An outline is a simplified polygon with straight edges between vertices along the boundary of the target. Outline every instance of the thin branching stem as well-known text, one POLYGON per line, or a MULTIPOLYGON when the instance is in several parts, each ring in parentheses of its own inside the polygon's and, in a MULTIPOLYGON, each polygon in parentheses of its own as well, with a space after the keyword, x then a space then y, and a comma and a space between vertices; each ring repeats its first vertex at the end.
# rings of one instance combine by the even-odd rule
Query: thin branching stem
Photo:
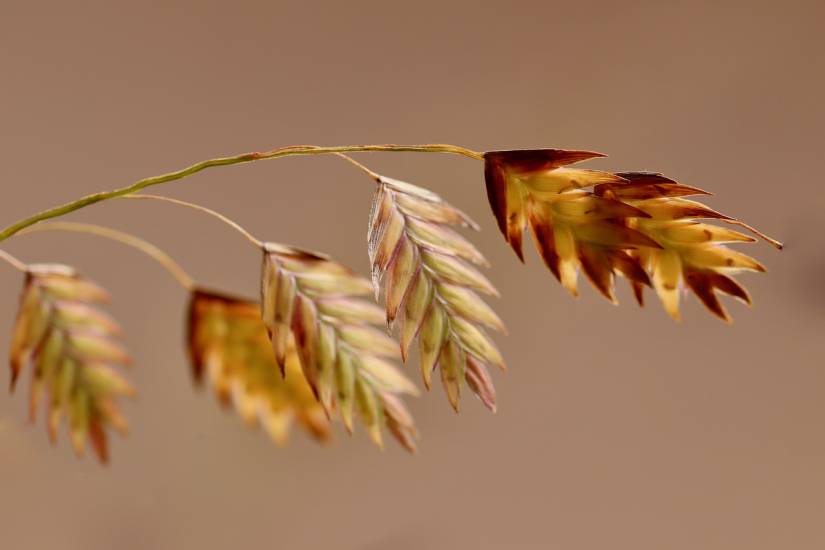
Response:
POLYGON ((197 204, 165 196, 146 194, 137 194, 120 197, 126 199, 134 199, 155 200, 169 203, 189 208, 205 213, 218 219, 240 233, 257 248, 263 248, 264 243, 236 222, 214 210, 197 204))
POLYGON ((190 291, 195 288, 195 281, 172 257, 154 245, 134 235, 103 226, 93 224, 69 222, 49 222, 35 225, 21 231, 19 235, 43 231, 60 231, 84 233, 95 235, 113 240, 137 249, 155 260, 173 276, 181 286, 190 291))
POLYGON ((0 249, 0 258, 6 262, 19 271, 24 273, 28 271, 28 266, 23 262, 19 260, 4 250, 0 249))
POLYGON ((336 153, 336 155, 350 163, 366 174, 371 178, 377 181, 381 180, 380 179, 380 175, 373 171, 363 164, 357 161, 349 156, 342 153, 336 153))
POLYGON ((177 171, 140 180, 128 186, 109 191, 99 192, 41 212, 19 221, 0 231, 0 241, 3 241, 19 232, 23 229, 45 220, 61 216, 96 203, 113 198, 129 195, 151 186, 182 179, 211 167, 234 165, 289 156, 329 154, 352 152, 414 152, 455 154, 479 160, 484 158, 482 153, 458 146, 446 144, 406 145, 384 144, 382 145, 354 145, 323 147, 308 145, 291 146, 276 149, 266 152, 247 153, 229 157, 223 157, 206 160, 177 171))

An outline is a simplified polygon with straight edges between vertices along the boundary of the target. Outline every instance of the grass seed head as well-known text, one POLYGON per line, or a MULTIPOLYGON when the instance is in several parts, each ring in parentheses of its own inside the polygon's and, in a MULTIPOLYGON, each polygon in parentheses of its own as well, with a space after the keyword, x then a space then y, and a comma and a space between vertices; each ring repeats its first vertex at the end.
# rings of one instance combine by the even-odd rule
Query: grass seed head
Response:
POLYGON ((67 417, 74 451, 80 456, 89 440, 99 460, 105 464, 109 458, 107 427, 123 433, 127 432, 127 424, 116 404, 117 397, 134 395, 133 387, 116 371, 115 366, 129 364, 129 357, 117 340, 120 330, 117 324, 97 306, 108 299, 108 294, 96 284, 85 279, 67 265, 33 265, 28 268, 12 339, 10 364, 12 390, 22 370, 31 368, 30 417, 35 419, 45 389, 47 403, 48 429, 51 440, 55 443, 61 417, 67 417))

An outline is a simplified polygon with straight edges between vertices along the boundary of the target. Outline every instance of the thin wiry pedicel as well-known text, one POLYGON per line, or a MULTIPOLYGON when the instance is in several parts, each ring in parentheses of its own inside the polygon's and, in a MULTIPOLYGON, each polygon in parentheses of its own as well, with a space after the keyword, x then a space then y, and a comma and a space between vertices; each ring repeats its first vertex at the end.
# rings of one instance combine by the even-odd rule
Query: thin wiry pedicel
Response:
POLYGON ((735 242, 752 242, 757 240, 737 231, 698 221, 702 219, 713 219, 743 227, 778 247, 782 245, 741 222, 684 197, 710 194, 697 188, 681 184, 656 173, 634 172, 614 173, 568 167, 575 162, 605 156, 594 152, 546 149, 529 151, 501 151, 485 153, 485 176, 489 201, 501 231, 518 256, 523 259, 522 234, 529 227, 537 249, 547 266, 570 293, 577 294, 577 275, 580 270, 604 296, 615 303, 614 274, 621 274, 629 280, 638 301, 643 304, 643 286, 653 286, 670 316, 679 319, 679 292, 682 287, 690 288, 710 311, 728 322, 730 318, 716 296, 717 290, 750 304, 749 294, 730 276, 741 271, 764 271, 764 267, 755 260, 723 245, 735 242))
POLYGON ((370 283, 324 255, 283 245, 267 244, 264 251, 262 282, 262 316, 270 336, 277 364, 284 368, 289 341, 293 339, 304 375, 327 413, 339 412, 348 432, 353 430, 353 411, 357 410, 371 438, 380 446, 382 442, 381 427, 384 423, 398 441, 411 452, 415 450, 416 431, 411 417, 398 397, 402 394, 418 395, 417 388, 398 369, 391 360, 399 355, 394 341, 375 325, 384 324, 383 312, 379 307, 363 298, 371 293, 370 283))
POLYGON ((34 420, 45 388, 49 438, 55 443, 61 418, 67 415, 73 448, 79 456, 83 453, 86 441, 90 440, 98 459, 105 464, 109 458, 107 427, 125 433, 128 427, 116 404, 117 397, 134 395, 132 387, 113 367, 129 363, 129 357, 115 339, 120 333, 120 328, 110 317, 98 309, 97 305, 108 300, 108 295, 102 288, 78 275, 71 267, 60 265, 31 265, 28 270, 12 339, 11 352, 12 390, 23 368, 31 368, 30 416, 34 420))
POLYGON ((495 391, 487 369, 490 364, 504 369, 503 357, 481 326, 504 332, 504 325, 494 311, 476 293, 498 295, 493 286, 473 265, 487 265, 486 260, 472 244, 451 228, 457 226, 478 229, 477 225, 464 214, 430 191, 408 183, 381 176, 378 180, 370 218, 368 241, 373 283, 378 296, 382 281, 385 289, 386 319, 390 326, 401 317, 400 342, 402 358, 407 360, 413 341, 417 338, 421 373, 426 387, 431 386, 431 372, 438 367, 445 392, 451 405, 458 411, 461 388, 464 380, 489 409, 496 411, 495 391))

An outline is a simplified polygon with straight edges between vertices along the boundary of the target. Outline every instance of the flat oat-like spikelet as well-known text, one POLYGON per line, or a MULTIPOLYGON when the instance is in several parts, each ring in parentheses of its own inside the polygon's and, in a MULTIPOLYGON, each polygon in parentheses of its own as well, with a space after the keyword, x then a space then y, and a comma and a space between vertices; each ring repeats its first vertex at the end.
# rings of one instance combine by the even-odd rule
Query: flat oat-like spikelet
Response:
POLYGON ((330 422, 325 412, 315 397, 301 370, 294 343, 289 339, 285 359, 285 376, 282 376, 277 365, 258 303, 198 289, 192 292, 189 308, 188 346, 195 382, 202 384, 205 378, 223 404, 231 403, 245 422, 253 426, 258 421, 276 443, 286 444, 291 424, 295 421, 317 440, 326 441, 331 437, 330 422))
POLYGON ((285 368, 289 342, 293 338, 303 372, 321 404, 328 413, 338 411, 348 431, 353 430, 353 412, 356 408, 370 436, 377 445, 382 445, 381 427, 384 423, 398 441, 411 452, 415 450, 416 431, 411 416, 398 396, 403 393, 417 395, 417 389, 397 368, 391 360, 398 355, 396 343, 376 326, 384 323, 383 311, 376 305, 361 298, 372 293, 370 283, 326 256, 297 248, 268 243, 264 247, 262 282, 262 316, 270 336, 277 364, 285 368))
POLYGON ((638 261, 626 252, 641 247, 658 247, 655 241, 624 223, 628 217, 647 216, 644 212, 620 201, 598 196, 584 189, 598 184, 623 182, 622 177, 606 172, 566 167, 575 162, 604 156, 594 152, 547 149, 532 151, 501 151, 485 153, 485 175, 489 200, 501 231, 518 256, 523 260, 522 235, 527 227, 531 230, 537 250, 550 270, 570 293, 577 295, 577 276, 579 267, 603 295, 614 303, 613 273, 618 271, 639 285, 650 285, 650 280, 638 261))
POLYGON ((682 197, 709 193, 652 173, 613 173, 568 167, 575 162, 605 156, 594 152, 547 149, 527 151, 500 151, 485 153, 485 176, 489 201, 505 238, 522 260, 522 234, 529 226, 538 251, 551 271, 570 292, 575 295, 577 274, 580 269, 601 293, 615 303, 614 274, 619 273, 628 278, 641 305, 643 286, 654 286, 667 312, 675 319, 679 319, 679 290, 686 284, 712 312, 723 319, 730 320, 714 293, 715 289, 750 303, 748 293, 728 275, 743 270, 764 271, 763 266, 749 257, 721 245, 727 242, 752 242, 753 238, 733 230, 698 222, 697 218, 713 218, 744 227, 761 236, 776 246, 781 245, 744 224, 682 197))
POLYGON ((60 420, 64 414, 68 417, 73 448, 81 456, 88 438, 101 463, 108 462, 108 440, 106 428, 110 427, 122 433, 127 432, 127 424, 115 402, 117 397, 134 395, 133 387, 112 367, 130 363, 124 349, 112 339, 121 333, 119 327, 110 317, 99 310, 96 305, 108 300, 108 294, 97 285, 81 277, 68 265, 28 265, 25 284, 11 344, 11 385, 13 389, 22 370, 29 364, 32 368, 30 415, 34 420, 45 387, 47 394, 48 430, 51 441, 55 444, 60 420))
MULTIPOLYGON (((741 271, 765 272, 765 268, 753 258, 724 246, 725 243, 756 242, 755 238, 732 229, 698 221, 702 219, 713 219, 744 227, 778 247, 782 245, 742 223, 695 201, 683 198, 692 195, 708 195, 705 191, 680 184, 657 173, 619 173, 626 183, 597 185, 594 192, 600 196, 616 198, 643 211, 648 216, 630 220, 629 224, 658 243, 660 248, 641 248, 633 253, 651 275, 653 285, 667 312, 676 320, 680 317, 679 309, 680 287, 687 286, 713 314, 726 321, 730 321, 730 317, 716 295, 717 290, 751 304, 749 292, 730 276, 741 271)), ((633 285, 638 300, 642 304, 642 287, 633 285)))
POLYGON ((379 175, 369 223, 368 241, 374 289, 378 296, 382 279, 385 287, 386 318, 389 325, 401 317, 400 339, 402 359, 406 360, 413 342, 417 337, 421 372, 427 389, 431 384, 431 373, 436 367, 440 368, 442 384, 452 406, 458 411, 462 380, 466 382, 487 407, 496 411, 495 392, 487 365, 505 368, 502 356, 481 326, 504 332, 503 322, 476 292, 498 295, 493 286, 472 264, 486 265, 486 261, 474 246, 451 228, 455 226, 478 228, 467 216, 427 189, 379 175))

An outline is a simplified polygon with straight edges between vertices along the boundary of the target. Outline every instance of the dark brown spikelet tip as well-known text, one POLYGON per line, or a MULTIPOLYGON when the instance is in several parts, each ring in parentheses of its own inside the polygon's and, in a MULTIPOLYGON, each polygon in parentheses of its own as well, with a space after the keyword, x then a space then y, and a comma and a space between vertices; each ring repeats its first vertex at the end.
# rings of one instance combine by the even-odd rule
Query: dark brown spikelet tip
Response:
POLYGON ((189 308, 188 347, 195 381, 199 384, 208 383, 223 404, 231 404, 244 421, 251 426, 259 424, 278 445, 286 444, 292 424, 296 423, 317 440, 326 441, 331 437, 330 421, 303 375, 293 340, 289 339, 285 353, 285 377, 279 371, 258 303, 204 290, 196 290, 191 295, 189 308))
POLYGON ((614 278, 618 274, 628 278, 638 302, 643 304, 643 286, 653 286, 671 317, 679 318, 679 289, 686 287, 692 290, 712 313, 725 320, 730 319, 716 297, 715 290, 745 300, 744 289, 729 276, 741 271, 764 271, 764 267, 752 258, 726 247, 725 243, 754 242, 754 238, 734 230, 699 221, 705 219, 741 227, 781 249, 781 244, 746 224, 685 197, 711 194, 699 188, 682 184, 661 174, 652 172, 625 172, 613 174, 594 170, 570 168, 569 164, 602 155, 579 151, 540 150, 492 152, 485 154, 485 177, 490 203, 503 235, 522 260, 522 234, 529 227, 538 251, 548 268, 571 294, 577 295, 577 274, 583 273, 600 293, 615 303, 614 278))
POLYGON ((408 183, 381 176, 372 205, 368 236, 368 247, 376 296, 384 287, 387 323, 391 326, 400 319, 401 357, 406 360, 413 344, 417 339, 421 374, 427 388, 431 387, 431 374, 438 367, 442 384, 451 405, 458 411, 461 389, 466 379, 470 388, 488 408, 495 409, 495 393, 488 375, 483 385, 473 384, 476 379, 468 373, 471 362, 486 373, 486 364, 504 368, 503 357, 483 328, 504 332, 504 326, 497 314, 477 293, 497 295, 496 290, 475 266, 488 264, 480 252, 453 228, 462 227, 477 229, 477 225, 464 214, 430 191, 408 183))
POLYGON ((602 158, 607 155, 598 152, 578 150, 569 150, 549 148, 545 149, 517 150, 507 150, 493 151, 484 153, 485 161, 501 165, 504 170, 516 174, 550 170, 594 158, 602 158))
POLYGON ((405 394, 418 395, 417 388, 398 369, 392 360, 398 356, 397 344, 380 328, 384 323, 384 313, 376 304, 363 298, 373 293, 371 283, 324 255, 270 243, 265 246, 261 289, 263 322, 269 334, 276 362, 283 367, 289 351, 289 345, 293 345, 304 376, 327 414, 338 413, 348 431, 352 433, 354 416, 357 411, 370 436, 377 445, 382 446, 382 426, 386 424, 393 436, 406 448, 412 450, 416 433, 410 417, 397 395, 405 394), (385 404, 392 399, 392 410, 385 404))
POLYGON ((47 395, 48 432, 52 443, 56 442, 60 420, 65 415, 68 419, 72 444, 77 455, 83 454, 88 439, 101 463, 106 463, 109 457, 106 427, 126 434, 128 426, 116 403, 118 397, 135 395, 132 386, 116 371, 115 366, 129 364, 129 357, 116 340, 121 331, 117 324, 97 306, 108 299, 108 295, 102 288, 78 275, 71 267, 60 265, 31 265, 28 269, 12 338, 10 362, 12 390, 22 369, 29 367, 32 373, 29 408, 31 418, 35 419, 44 388, 47 395))
POLYGON ((529 187, 525 186, 526 181, 542 182, 539 191, 552 194, 593 184, 596 178, 608 178, 606 174, 592 171, 568 169, 563 167, 582 161, 605 156, 599 153, 587 151, 572 151, 556 149, 501 151, 485 153, 485 176, 488 198, 503 235, 523 262, 522 236, 527 224, 527 204, 530 200, 529 187))

